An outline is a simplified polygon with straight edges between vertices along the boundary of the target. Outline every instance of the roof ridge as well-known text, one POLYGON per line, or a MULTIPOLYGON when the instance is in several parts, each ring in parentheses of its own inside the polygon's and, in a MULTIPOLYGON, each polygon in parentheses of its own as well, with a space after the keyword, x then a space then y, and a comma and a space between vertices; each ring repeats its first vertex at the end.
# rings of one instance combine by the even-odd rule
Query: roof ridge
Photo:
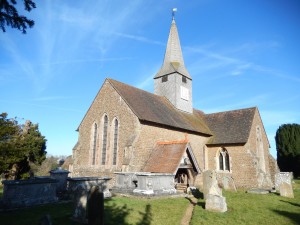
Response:
MULTIPOLYGON (((205 116, 210 115, 219 114, 231 112, 242 111, 253 109, 253 110, 257 109, 257 106, 253 106, 255 107, 242 108, 240 109, 228 110, 220 112, 208 113, 204 113, 205 116)), ((201 111, 201 110, 196 109, 196 110, 201 111)))

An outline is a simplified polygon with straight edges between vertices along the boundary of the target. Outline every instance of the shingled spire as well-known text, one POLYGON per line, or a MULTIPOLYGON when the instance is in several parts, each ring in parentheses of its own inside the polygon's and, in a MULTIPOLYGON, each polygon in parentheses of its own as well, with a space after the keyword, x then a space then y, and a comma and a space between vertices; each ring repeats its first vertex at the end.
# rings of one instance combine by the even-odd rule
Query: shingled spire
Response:
POLYGON ((182 52, 177 28, 173 13, 172 21, 165 54, 163 64, 158 72, 154 77, 155 83, 154 92, 158 95, 165 96, 176 108, 186 112, 193 113, 192 102, 192 79, 184 64, 182 52))
POLYGON ((164 59, 163 64, 159 71, 155 76, 154 79, 165 75, 174 73, 176 72, 190 79, 191 79, 191 77, 184 64, 184 62, 181 47, 177 28, 176 23, 174 17, 173 17, 170 30, 164 59))

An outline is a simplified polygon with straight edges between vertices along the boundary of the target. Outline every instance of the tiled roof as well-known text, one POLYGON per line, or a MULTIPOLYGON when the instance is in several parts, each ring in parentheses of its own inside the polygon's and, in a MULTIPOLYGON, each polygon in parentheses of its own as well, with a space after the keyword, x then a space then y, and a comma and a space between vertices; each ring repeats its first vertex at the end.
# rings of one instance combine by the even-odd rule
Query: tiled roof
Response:
POLYGON ((175 174, 179 165, 183 155, 187 148, 187 143, 178 143, 176 144, 158 144, 153 150, 149 159, 144 168, 143 172, 164 173, 168 173, 175 174))
POLYGON ((165 97, 156 95, 142 90, 128 85, 112 79, 108 79, 109 82, 121 96, 135 114, 141 121, 145 121, 167 126, 179 129, 210 135, 211 132, 205 123, 203 117, 199 111, 196 111, 192 114, 187 113, 177 110, 165 97))
POLYGON ((209 144, 239 144, 246 143, 249 137, 251 127, 256 109, 256 107, 252 107, 254 108, 249 108, 230 111, 215 113, 205 115, 205 120, 213 135, 210 140, 209 144))

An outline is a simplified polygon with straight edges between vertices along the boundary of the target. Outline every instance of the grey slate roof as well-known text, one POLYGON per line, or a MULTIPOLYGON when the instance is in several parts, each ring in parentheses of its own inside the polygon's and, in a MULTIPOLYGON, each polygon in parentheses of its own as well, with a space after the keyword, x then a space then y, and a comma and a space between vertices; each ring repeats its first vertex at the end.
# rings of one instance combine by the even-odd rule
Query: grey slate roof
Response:
POLYGON ((184 64, 180 42, 176 24, 174 19, 173 18, 172 22, 168 39, 165 55, 163 64, 159 71, 155 76, 154 79, 157 78, 161 77, 161 76, 178 72, 182 75, 186 76, 187 78, 192 79, 189 73, 184 64))
POLYGON ((255 112, 258 108, 254 107, 253 108, 249 108, 230 111, 215 113, 205 115, 205 120, 208 126, 213 134, 213 138, 212 136, 209 144, 242 144, 247 142, 249 137, 252 124, 254 117, 255 112))
POLYGON ((175 128, 205 134, 209 136, 211 135, 211 132, 204 121, 203 115, 201 115, 200 111, 196 111, 192 114, 187 113, 177 110, 165 97, 156 95, 128 85, 112 79, 107 79, 109 82, 120 95, 139 119, 139 120, 144 121, 150 122, 175 128))

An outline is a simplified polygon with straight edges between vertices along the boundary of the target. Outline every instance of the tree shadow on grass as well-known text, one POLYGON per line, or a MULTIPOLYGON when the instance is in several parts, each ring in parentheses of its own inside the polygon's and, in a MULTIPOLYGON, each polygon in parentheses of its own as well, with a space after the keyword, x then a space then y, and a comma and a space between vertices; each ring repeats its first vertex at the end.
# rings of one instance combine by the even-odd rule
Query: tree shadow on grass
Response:
POLYGON ((288 218, 294 222, 295 224, 299 224, 300 218, 300 213, 295 213, 279 210, 272 210, 276 213, 280 215, 288 218))
POLYGON ((299 207, 300 207, 300 204, 298 204, 296 203, 283 200, 280 200, 281 202, 288 203, 294 206, 299 207))
MULTIPOLYGON (((132 225, 126 221, 126 217, 133 211, 125 204, 124 206, 118 206, 114 203, 113 205, 105 206, 105 215, 104 224, 107 225, 117 225, 115 224, 122 225, 132 225)), ((139 212, 140 216, 141 214, 142 216, 141 220, 136 223, 138 225, 150 225, 152 220, 152 218, 151 205, 147 204, 145 208, 145 212, 139 212)))

